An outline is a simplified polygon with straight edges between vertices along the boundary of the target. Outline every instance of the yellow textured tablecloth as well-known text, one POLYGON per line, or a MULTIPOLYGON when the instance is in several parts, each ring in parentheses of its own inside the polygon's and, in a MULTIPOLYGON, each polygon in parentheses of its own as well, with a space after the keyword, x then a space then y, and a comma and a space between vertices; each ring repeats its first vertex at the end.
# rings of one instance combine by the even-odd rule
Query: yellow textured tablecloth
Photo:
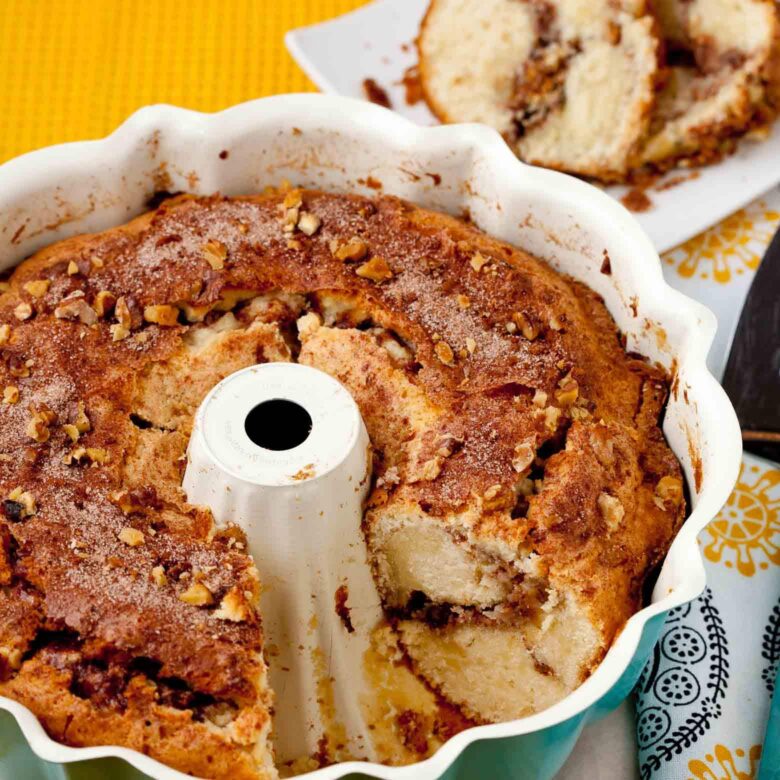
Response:
POLYGON ((315 89, 286 51, 282 35, 291 28, 327 19, 360 6, 361 0, 0 0, 0 162, 35 148, 66 141, 100 137, 110 132, 139 106, 161 102, 212 112, 242 101, 271 94, 315 89))

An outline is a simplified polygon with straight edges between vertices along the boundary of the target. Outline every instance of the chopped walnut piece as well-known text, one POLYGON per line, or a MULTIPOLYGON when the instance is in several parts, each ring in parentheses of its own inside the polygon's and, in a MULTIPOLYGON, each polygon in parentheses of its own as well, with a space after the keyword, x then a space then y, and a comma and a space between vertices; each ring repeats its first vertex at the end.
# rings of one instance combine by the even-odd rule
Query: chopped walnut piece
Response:
POLYGON ((51 281, 47 279, 41 279, 27 282, 23 285, 23 289, 34 298, 41 298, 46 294, 51 284, 51 281))
POLYGON ((189 587, 183 592, 179 594, 178 599, 186 603, 195 606, 205 606, 213 604, 213 596, 209 589, 201 582, 196 581, 191 583, 189 587))
POLYGON ((31 493, 22 489, 21 487, 17 487, 9 493, 7 501, 3 504, 7 516, 11 519, 20 520, 35 514, 37 509, 35 500, 31 493), (9 508, 8 503, 16 505, 9 508))
POLYGON ((578 421, 583 421, 587 420, 591 418, 591 412, 587 408, 583 406, 576 405, 571 407, 570 411, 570 415, 573 420, 578 421))
POLYGON ((66 465, 83 464, 101 465, 108 461, 109 457, 108 451, 102 448, 80 447, 76 447, 63 456, 63 461, 66 465))
POLYGON ((445 341, 440 340, 435 344, 434 351, 438 359, 444 364, 451 367, 455 364, 455 355, 450 345, 445 341))
POLYGON ((570 373, 559 381, 559 388, 555 393, 556 400, 563 406, 571 406, 577 400, 579 393, 579 386, 577 381, 570 373))
POLYGON ((86 325, 94 325, 97 321, 97 315, 94 309, 90 307, 84 298, 83 293, 71 295, 62 300, 58 306, 54 309, 54 314, 57 319, 73 320, 77 320, 86 325))
POLYGON ((547 405, 548 395, 545 391, 540 390, 536 390, 532 400, 533 405, 539 408, 543 408, 547 405))
POLYGON ((320 218, 311 212, 302 211, 300 213, 297 225, 298 229, 306 235, 311 236, 315 234, 320 227, 322 222, 320 218))
POLYGON ((232 587, 222 600, 219 607, 214 613, 214 617, 224 620, 235 622, 242 622, 248 620, 251 615, 251 611, 242 592, 236 587, 232 587))
POLYGON ((77 263, 73 260, 68 262, 67 271, 67 275, 72 276, 79 274, 79 267, 77 263))
POLYGON ((400 475, 396 466, 392 466, 387 468, 383 475, 377 479, 377 486, 380 487, 384 485, 395 485, 400 483, 400 475))
POLYGON ((619 499, 603 491, 598 497, 597 501, 598 507, 610 531, 615 531, 619 526, 625 514, 625 510, 619 499))
POLYGON ((291 189, 286 194, 282 204, 285 209, 299 208, 303 202, 301 189, 291 189))
POLYGON ((489 501, 494 499, 498 496, 501 491, 501 484, 494 484, 485 491, 483 495, 484 499, 489 501))
POLYGON ((440 457, 436 457, 423 462, 418 478, 409 481, 433 481, 440 475, 443 459, 440 457))
POLYGON ((4 388, 3 393, 3 402, 7 404, 14 404, 18 403, 20 395, 17 387, 13 385, 9 385, 4 388))
POLYGON ((119 490, 111 493, 109 497, 112 502, 125 514, 142 511, 144 508, 135 498, 131 492, 126 490, 119 490))
POLYGON ((67 423, 62 426, 63 430, 73 443, 79 440, 80 432, 75 424, 67 423))
POLYGON ((466 344, 466 348, 469 354, 474 354, 477 345, 475 340, 471 337, 467 337, 465 342, 466 344))
POLYGON ((11 334, 11 330, 10 325, 6 324, 0 325, 0 346, 8 343, 10 339, 11 334))
POLYGON ((85 410, 85 406, 84 402, 80 401, 77 406, 77 414, 75 422, 75 426, 80 433, 84 433, 91 430, 91 424, 85 410))
POLYGON ((549 326, 551 330, 556 331, 561 331, 563 328, 563 319, 556 314, 553 314, 550 318, 549 322, 549 326))
POLYGON ((86 447, 86 458, 90 463, 101 465, 109 461, 109 454, 107 450, 103 448, 86 447))
POLYGON ((284 233, 289 234, 293 233, 297 224, 300 212, 298 208, 290 208, 284 213, 283 222, 283 229, 284 233))
POLYGON ((656 503, 661 503, 661 508, 666 508, 670 505, 676 507, 683 501, 683 487, 682 482, 679 478, 671 476, 665 476, 660 479, 655 488, 655 495, 658 500, 656 503))
POLYGON ((132 547, 136 547, 144 544, 145 540, 145 537, 142 531, 128 526, 121 529, 118 536, 120 540, 125 544, 132 547))
POLYGON ((222 242, 210 240, 202 248, 202 254, 205 259, 213 270, 222 270, 224 267, 224 261, 227 259, 228 253, 227 247, 222 242))
POLYGON ((178 325, 178 309, 170 305, 151 305, 145 307, 143 312, 144 320, 150 323, 156 324, 162 327, 172 327, 178 325))
POLYGON ((393 278, 393 273, 386 261, 382 257, 374 256, 370 260, 358 267, 356 274, 361 277, 379 283, 393 278))
POLYGON ((514 456, 512 463, 513 469, 519 473, 525 472, 533 462, 535 456, 535 452, 533 446, 527 442, 523 442, 515 445, 514 456))
POLYGON ((193 323, 198 322, 202 322, 207 314, 212 310, 214 304, 208 304, 199 306, 188 303, 184 303, 179 305, 182 312, 183 311, 188 322, 193 323))
POLYGON ((367 243, 358 237, 354 237, 347 242, 340 245, 334 240, 330 246, 331 252, 336 259, 343 261, 355 261, 362 260, 368 252, 369 247, 367 243))
POLYGON ((163 587, 168 584, 168 579, 166 575, 164 567, 161 564, 152 568, 151 573, 153 582, 158 586, 163 587))
POLYGON ((118 323, 116 324, 112 324, 109 329, 113 341, 115 342, 123 340, 130 335, 130 331, 124 326, 118 323))
POLYGON ((22 321, 29 319, 32 315, 33 310, 30 304, 25 302, 21 302, 15 307, 14 312, 14 316, 18 319, 22 321))
POLYGON ((62 462, 66 465, 78 464, 86 454, 86 448, 82 447, 78 447, 63 455, 62 462))
POLYGON ((113 310, 116 303, 116 297, 111 292, 104 290, 98 292, 95 298, 93 306, 95 312, 99 318, 105 317, 113 310))
POLYGON ((477 252, 470 258, 470 264, 473 270, 479 273, 484 266, 489 263, 489 259, 485 258, 481 253, 477 252))
POLYGON ((23 661, 23 652, 18 648, 9 648, 4 646, 0 646, 0 657, 2 657, 10 668, 15 671, 20 669, 23 661))
POLYGON ((28 361, 25 361, 14 355, 9 358, 8 365, 10 374, 14 377, 19 378, 24 378, 30 376, 30 365, 28 365, 28 361))
POLYGON ((551 406, 544 409, 545 419, 545 424, 548 431, 553 432, 557 431, 558 422, 561 415, 561 409, 551 406))
POLYGON ((122 326, 125 330, 129 331, 132 326, 132 318, 129 306, 126 297, 122 296, 117 299, 115 306, 115 317, 118 324, 122 326))
POLYGON ((517 330, 517 325, 513 322, 507 322, 505 325, 506 330, 511 334, 515 333, 517 330))
POLYGON ((90 262, 93 268, 100 269, 104 267, 104 262, 102 258, 96 256, 91 258, 90 257, 90 262))
POLYGON ((457 302, 459 307, 464 310, 470 308, 471 302, 468 296, 464 294, 457 294, 457 302))
POLYGON ((26 429, 27 435, 35 441, 39 443, 45 443, 50 437, 51 433, 49 427, 56 419, 56 414, 46 407, 42 407, 37 410, 33 410, 26 429))
POLYGON ((529 340, 533 340, 537 338, 539 334, 539 330, 523 312, 516 312, 512 314, 513 321, 514 321, 524 337, 529 340))

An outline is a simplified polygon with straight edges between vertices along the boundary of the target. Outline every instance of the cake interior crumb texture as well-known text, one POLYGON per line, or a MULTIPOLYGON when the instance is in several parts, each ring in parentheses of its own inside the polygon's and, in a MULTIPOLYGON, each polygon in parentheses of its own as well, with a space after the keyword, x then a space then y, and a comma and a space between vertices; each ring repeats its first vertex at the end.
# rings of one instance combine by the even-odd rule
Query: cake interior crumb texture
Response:
MULTIPOLYGON (((556 703, 586 679, 641 601, 642 582, 664 555, 685 514, 681 471, 658 426, 669 385, 665 373, 626 351, 614 323, 597 294, 524 252, 487 236, 469 224, 390 197, 369 198, 284 188, 253 197, 176 197, 118 229, 59 242, 21 263, 1 285, 0 315, 0 693, 28 706, 55 740, 74 746, 123 745, 205 778, 273 778, 272 710, 258 601, 261 582, 238 527, 216 528, 208 507, 189 505, 180 486, 194 414, 209 389, 232 372, 257 363, 292 360, 323 370, 346 385, 360 408, 373 446, 373 482, 362 526, 387 619, 373 634, 364 672, 378 693, 364 704, 376 719, 376 753, 386 763, 417 761, 468 725, 523 717, 556 703)), ((326 751, 309 765, 333 761, 326 751)))
POLYGON ((713 162, 734 151, 738 140, 749 133, 754 139, 764 134, 780 109, 780 9, 772 0, 607 0, 432 0, 422 23, 418 42, 422 90, 430 109, 444 122, 478 121, 496 128, 523 161, 610 182, 639 181, 677 165, 699 165, 713 162))

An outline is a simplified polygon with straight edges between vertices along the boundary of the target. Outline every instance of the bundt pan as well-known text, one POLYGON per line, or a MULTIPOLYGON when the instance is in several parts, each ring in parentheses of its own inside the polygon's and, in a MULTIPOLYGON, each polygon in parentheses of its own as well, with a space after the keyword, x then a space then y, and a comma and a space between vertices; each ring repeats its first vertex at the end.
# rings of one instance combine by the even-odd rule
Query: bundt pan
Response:
MULTIPOLYGON (((469 729, 452 738, 429 759, 405 768, 353 761, 319 769, 306 777, 337 778, 360 775, 394 780, 475 777, 549 778, 562 766, 583 727, 614 708, 630 692, 656 640, 667 611, 699 595, 706 580, 696 537, 724 503, 736 478, 741 452, 739 427, 733 409, 704 362, 717 325, 711 312, 666 285, 657 253, 630 214, 607 195, 576 178, 519 163, 495 131, 474 125, 421 128, 389 111, 367 103, 329 96, 289 95, 254 101, 211 116, 161 105, 142 109, 105 140, 63 145, 27 154, 0 167, 0 269, 6 269, 42 247, 75 234, 105 230, 143 212, 156 191, 237 194, 253 193, 285 179, 304 187, 375 195, 377 188, 428 207, 459 215, 467 214, 481 229, 547 260, 552 266, 585 282, 602 296, 632 350, 664 365, 675 376, 662 430, 683 465, 690 490, 690 513, 665 559, 647 606, 629 620, 598 668, 584 684, 551 708, 524 719, 469 729), (600 272, 607 253, 612 274, 600 272)), ((185 776, 135 751, 116 747, 70 748, 50 740, 31 712, 10 699, 0 700, 0 775, 33 778, 151 777, 169 780, 185 776)))

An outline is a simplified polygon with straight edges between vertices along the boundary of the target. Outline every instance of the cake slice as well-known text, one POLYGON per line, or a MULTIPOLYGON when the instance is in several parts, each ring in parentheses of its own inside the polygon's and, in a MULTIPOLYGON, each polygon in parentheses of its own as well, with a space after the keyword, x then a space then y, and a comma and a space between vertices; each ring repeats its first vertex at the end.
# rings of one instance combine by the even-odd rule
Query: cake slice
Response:
POLYGON ((641 154, 641 161, 654 167, 667 168, 677 163, 704 164, 715 161, 734 150, 737 140, 748 131, 765 126, 773 119, 780 107, 780 14, 772 0, 660 0, 654 5, 668 48, 669 70, 650 124, 649 135, 641 154))
POLYGON ((633 163, 647 129, 659 72, 659 44, 654 21, 641 2, 583 2, 579 0, 433 0, 422 24, 418 42, 421 80, 426 98, 433 112, 444 122, 482 122, 497 129, 523 161, 609 181, 624 179, 633 163))

